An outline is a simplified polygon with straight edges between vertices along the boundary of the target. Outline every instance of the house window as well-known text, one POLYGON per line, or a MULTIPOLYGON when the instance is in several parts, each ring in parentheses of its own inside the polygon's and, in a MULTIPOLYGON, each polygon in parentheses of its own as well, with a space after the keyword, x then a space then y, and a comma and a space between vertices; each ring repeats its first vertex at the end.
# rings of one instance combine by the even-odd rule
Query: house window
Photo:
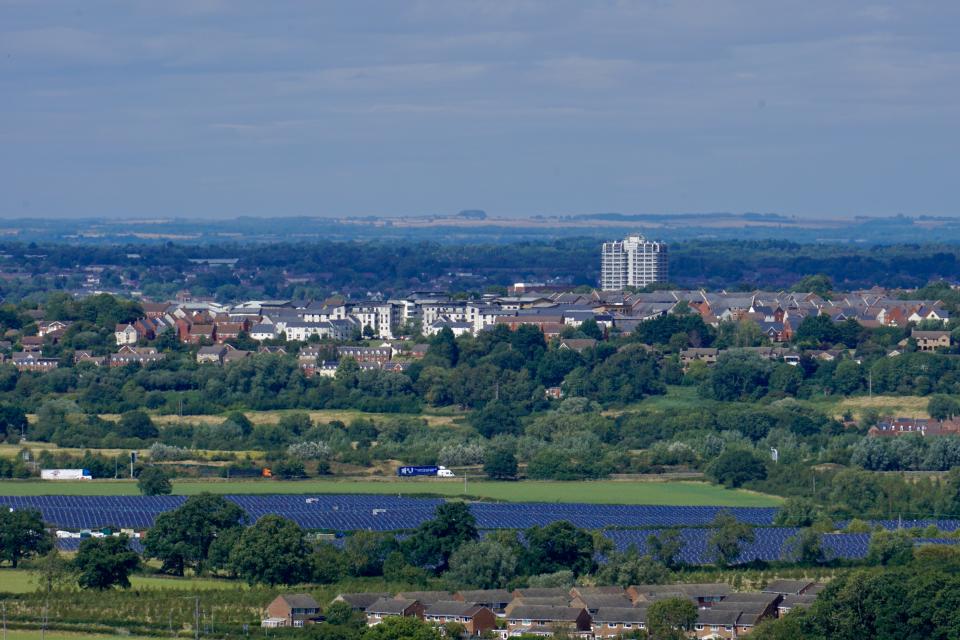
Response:
POLYGON ((293 625, 295 627, 303 627, 304 625, 304 621, 302 620, 294 620, 293 625))
POLYGON ((717 625, 711 625, 711 631, 714 632, 718 631, 719 630, 719 626, 717 625))
POLYGON ((615 628, 616 626, 616 624, 612 622, 610 622, 607 624, 608 628, 615 628))
POLYGON ((632 623, 625 623, 624 626, 624 628, 628 629, 632 629, 633 625, 632 623))
POLYGON ((700 631, 701 631, 705 628, 704 627, 702 624, 699 624, 695 625, 695 630, 700 631))

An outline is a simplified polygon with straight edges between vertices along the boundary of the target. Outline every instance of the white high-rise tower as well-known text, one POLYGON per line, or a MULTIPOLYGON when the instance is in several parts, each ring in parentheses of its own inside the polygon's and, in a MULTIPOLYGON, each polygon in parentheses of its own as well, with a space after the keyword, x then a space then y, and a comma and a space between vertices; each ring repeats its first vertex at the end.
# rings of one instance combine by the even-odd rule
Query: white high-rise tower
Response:
POLYGON ((623 241, 603 242, 602 253, 601 289, 608 291, 622 290, 626 286, 642 287, 655 282, 666 282, 668 273, 668 263, 667 244, 660 242, 649 241, 639 234, 627 236, 623 241))

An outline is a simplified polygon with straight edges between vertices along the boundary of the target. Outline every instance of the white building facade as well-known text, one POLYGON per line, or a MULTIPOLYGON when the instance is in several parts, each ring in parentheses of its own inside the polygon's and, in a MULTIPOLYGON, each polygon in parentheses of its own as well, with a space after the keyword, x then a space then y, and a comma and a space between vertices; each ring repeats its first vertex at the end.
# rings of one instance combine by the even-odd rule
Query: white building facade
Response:
POLYGON ((642 287, 652 283, 668 281, 668 260, 667 245, 661 242, 649 241, 641 234, 627 236, 623 241, 604 242, 602 248, 601 289, 605 291, 618 291, 628 286, 642 287))

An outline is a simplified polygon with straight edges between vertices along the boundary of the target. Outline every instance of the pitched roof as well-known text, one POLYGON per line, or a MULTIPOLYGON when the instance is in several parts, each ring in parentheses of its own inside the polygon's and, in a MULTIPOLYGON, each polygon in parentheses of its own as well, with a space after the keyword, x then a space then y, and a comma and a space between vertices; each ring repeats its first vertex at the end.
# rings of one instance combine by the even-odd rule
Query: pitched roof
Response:
POLYGON ((647 615, 647 607, 602 607, 592 616, 593 622, 614 623, 645 623, 647 615))
POLYGON ((451 592, 438 590, 436 591, 413 591, 401 592, 396 594, 397 598, 414 599, 425 605, 441 601, 453 601, 453 596, 451 592))
POLYGON ((319 608, 319 604, 317 602, 311 595, 304 593, 298 594, 283 594, 278 596, 292 608, 319 608))
POLYGON ((521 589, 517 589, 514 593, 517 597, 524 598, 551 597, 569 597, 569 590, 562 588, 523 588, 521 589))
POLYGON ((458 591, 456 595, 460 596, 464 602, 469 602, 482 603, 487 602, 494 603, 492 602, 508 603, 513 599, 513 595, 508 591, 504 589, 494 589, 490 590, 464 590, 458 591))
POLYGON ((382 597, 367 607, 367 612, 372 613, 391 614, 400 615, 410 607, 418 602, 416 599, 382 597))
POLYGON ((430 604, 425 611, 425 615, 440 616, 472 616, 483 607, 476 606, 476 603, 449 600, 445 601, 440 601, 430 604))
POLYGON ((345 593, 339 594, 335 600, 339 600, 347 603, 356 608, 366 609, 371 605, 380 599, 391 597, 391 594, 382 592, 378 593, 373 593, 365 592, 363 593, 345 593))
POLYGON ((543 620, 570 622, 576 621, 584 612, 584 609, 580 608, 559 606, 541 605, 522 605, 513 609, 509 615, 509 619, 514 620, 520 619, 543 620))
POLYGON ((764 593, 785 595, 790 594, 799 594, 804 591, 815 582, 812 580, 784 580, 773 580, 763 591, 764 593))

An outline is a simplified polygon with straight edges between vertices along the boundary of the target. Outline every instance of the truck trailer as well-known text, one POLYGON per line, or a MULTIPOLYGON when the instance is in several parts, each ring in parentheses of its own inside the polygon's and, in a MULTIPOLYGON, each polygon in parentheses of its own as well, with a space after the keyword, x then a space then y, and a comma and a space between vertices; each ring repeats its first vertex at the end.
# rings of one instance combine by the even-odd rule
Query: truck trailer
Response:
POLYGON ((455 473, 443 466, 400 466, 397 471, 398 477, 413 477, 417 476, 450 478, 455 477, 455 473))
POLYGON ((85 469, 43 469, 40 474, 41 480, 93 480, 89 470, 85 469))

